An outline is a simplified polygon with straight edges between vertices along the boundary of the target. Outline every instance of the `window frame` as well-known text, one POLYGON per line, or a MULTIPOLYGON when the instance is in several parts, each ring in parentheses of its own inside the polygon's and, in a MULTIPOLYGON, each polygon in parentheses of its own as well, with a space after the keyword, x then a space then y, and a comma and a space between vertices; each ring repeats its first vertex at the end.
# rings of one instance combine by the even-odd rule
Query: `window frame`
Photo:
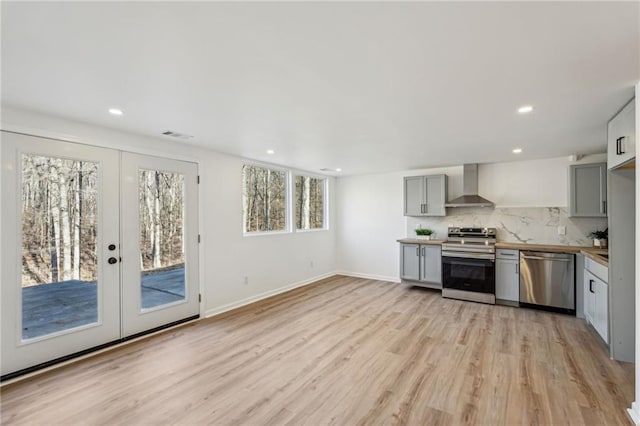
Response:
POLYGON ((243 237, 248 237, 269 235, 286 234, 292 232, 292 220, 291 206, 292 202, 291 197, 291 170, 289 169, 274 165, 248 161, 243 161, 240 169, 241 189, 242 233, 243 237), (247 232, 245 229, 245 182, 243 170, 245 166, 249 166, 259 168, 268 169, 272 171, 281 172, 285 173, 284 203, 285 223, 284 229, 279 230, 257 231, 251 231, 247 232))
POLYGON ((324 176, 316 174, 303 172, 304 171, 297 171, 292 173, 291 186, 291 205, 292 213, 291 215, 292 219, 291 223, 293 232, 298 233, 302 233, 326 231, 329 231, 329 225, 328 192, 329 180, 328 176, 324 176), (295 177, 304 177, 317 179, 323 181, 322 189, 323 201, 323 223, 322 227, 309 229, 298 229, 295 223, 295 213, 295 177))

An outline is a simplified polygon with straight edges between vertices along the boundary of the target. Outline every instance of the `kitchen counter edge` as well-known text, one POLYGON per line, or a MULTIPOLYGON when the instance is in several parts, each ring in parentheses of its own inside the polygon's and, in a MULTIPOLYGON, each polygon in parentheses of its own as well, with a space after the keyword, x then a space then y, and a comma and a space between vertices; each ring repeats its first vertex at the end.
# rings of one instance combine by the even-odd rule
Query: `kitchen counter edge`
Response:
POLYGON ((396 241, 400 243, 411 244, 434 245, 440 245, 446 241, 442 240, 428 240, 424 239, 408 238, 401 238, 396 241))
MULTIPOLYGON (((592 247, 582 246, 559 245, 539 244, 516 243, 508 242, 499 242, 495 245, 497 249, 504 249, 525 250, 563 253, 582 254, 603 265, 608 267, 608 260, 600 255, 608 253, 608 250, 596 249, 592 247)), ((440 245, 446 240, 431 240, 411 238, 400 238, 396 242, 407 244, 440 245)))

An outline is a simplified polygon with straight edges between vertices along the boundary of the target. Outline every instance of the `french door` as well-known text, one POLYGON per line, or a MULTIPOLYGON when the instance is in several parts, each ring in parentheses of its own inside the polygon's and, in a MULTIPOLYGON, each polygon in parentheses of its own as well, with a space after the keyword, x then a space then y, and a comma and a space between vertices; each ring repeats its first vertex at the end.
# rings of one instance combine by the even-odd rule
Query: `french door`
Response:
POLYGON ((1 371, 3 376, 199 314, 196 164, 11 133, 2 132, 1 159, 2 163, 1 274, 1 371))

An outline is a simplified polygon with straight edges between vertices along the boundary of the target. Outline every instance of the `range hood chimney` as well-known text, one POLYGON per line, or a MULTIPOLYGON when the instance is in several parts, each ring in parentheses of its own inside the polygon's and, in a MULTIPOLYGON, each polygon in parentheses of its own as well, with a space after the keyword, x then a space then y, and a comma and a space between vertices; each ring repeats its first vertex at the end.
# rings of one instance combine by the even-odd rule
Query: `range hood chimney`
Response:
POLYGON ((463 164, 463 196, 454 199, 445 204, 445 207, 494 207, 494 203, 478 195, 478 164, 463 164))

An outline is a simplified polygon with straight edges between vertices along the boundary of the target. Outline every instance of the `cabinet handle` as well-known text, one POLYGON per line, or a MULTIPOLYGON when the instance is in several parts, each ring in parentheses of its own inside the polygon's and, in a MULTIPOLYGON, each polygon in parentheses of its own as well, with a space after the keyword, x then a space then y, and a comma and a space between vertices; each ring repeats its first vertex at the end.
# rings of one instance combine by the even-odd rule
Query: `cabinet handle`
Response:
POLYGON ((589 283, 589 290, 591 293, 595 293, 593 289, 593 286, 594 280, 591 280, 590 278, 589 283))
POLYGON ((422 256, 425 256, 426 253, 425 252, 426 250, 424 246, 422 249, 422 256))
POLYGON ((603 210, 602 212, 606 214, 607 212, 607 210, 606 201, 601 202, 603 203, 603 210))
POLYGON ((616 153, 617 155, 621 155, 625 153, 625 152, 623 149, 622 143, 623 143, 626 137, 624 136, 623 136, 616 139, 616 153))
POLYGON ((519 264, 516 264, 516 275, 519 275, 519 264))
POLYGON ((416 256, 418 256, 419 258, 420 254, 420 249, 418 246, 416 249, 416 256))

